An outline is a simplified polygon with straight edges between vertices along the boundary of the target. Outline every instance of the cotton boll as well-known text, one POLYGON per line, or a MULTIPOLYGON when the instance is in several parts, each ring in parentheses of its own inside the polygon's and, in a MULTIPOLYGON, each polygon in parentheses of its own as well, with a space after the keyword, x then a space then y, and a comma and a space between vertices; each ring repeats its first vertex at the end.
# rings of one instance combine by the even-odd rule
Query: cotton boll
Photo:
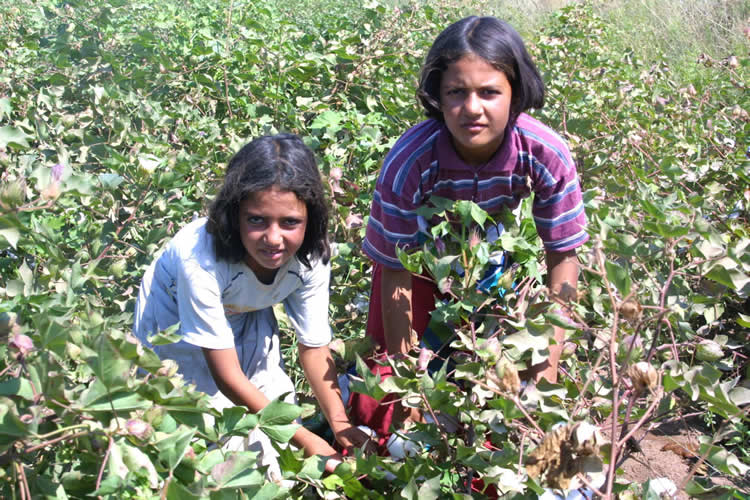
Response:
POLYGON ((563 497, 560 495, 555 491, 549 488, 546 488, 544 492, 540 497, 539 495, 539 500, 563 500, 563 497))
POLYGON ((412 457, 416 455, 419 451, 418 445, 412 441, 405 439, 401 436, 395 433, 394 432, 389 439, 386 446, 389 453, 392 458, 397 461, 402 460, 407 456, 412 457))
POLYGON ((359 425, 358 428, 359 429, 372 438, 376 438, 377 437, 376 432, 367 426, 363 425, 359 425))
POLYGON ((652 479, 648 482, 650 490, 660 496, 665 495, 673 496, 676 493, 677 489, 674 483, 670 479, 662 477, 663 478, 658 478, 652 479))
POLYGON ((565 500, 588 500, 594 497, 593 491, 587 488, 584 488, 582 493, 580 489, 571 490, 567 495, 565 500))

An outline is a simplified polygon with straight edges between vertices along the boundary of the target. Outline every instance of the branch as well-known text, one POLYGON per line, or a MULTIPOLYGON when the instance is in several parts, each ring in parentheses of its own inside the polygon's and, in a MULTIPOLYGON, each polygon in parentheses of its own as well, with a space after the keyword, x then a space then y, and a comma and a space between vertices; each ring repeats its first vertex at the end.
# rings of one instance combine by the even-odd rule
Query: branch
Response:
MULTIPOLYGON (((645 422, 658 404, 662 396, 661 389, 658 392, 654 394, 654 399, 646 411, 630 431, 617 442, 617 447, 621 448, 634 433, 643 426, 644 422, 645 422)), ((661 383, 661 377, 658 382, 659 387, 661 383)))
POLYGON ((23 451, 26 453, 30 453, 50 445, 63 441, 70 439, 74 439, 89 434, 87 432, 74 433, 76 434, 64 435, 59 437, 45 442, 31 447, 23 451))
MULTIPOLYGON (((227 72, 226 64, 226 60, 223 60, 222 63, 224 86, 225 96, 225 100, 230 118, 233 118, 233 114, 229 98, 229 90, 227 72)), ((226 30, 225 35, 227 39, 228 47, 226 48, 231 49, 232 41, 230 37, 231 30, 232 24, 233 2, 230 0, 227 18, 226 30)), ((231 50, 230 50, 228 55, 231 55, 231 50)))
POLYGON ((104 470, 108 461, 112 448, 115 444, 113 439, 110 435, 108 447, 103 460, 97 477, 96 486, 95 490, 99 490, 103 476, 104 470))

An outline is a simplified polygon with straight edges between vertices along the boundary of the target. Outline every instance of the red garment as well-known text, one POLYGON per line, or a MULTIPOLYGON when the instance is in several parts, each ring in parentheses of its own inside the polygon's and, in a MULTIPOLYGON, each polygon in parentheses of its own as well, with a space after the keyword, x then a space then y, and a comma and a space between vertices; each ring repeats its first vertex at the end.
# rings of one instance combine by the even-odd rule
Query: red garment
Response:
MULTIPOLYGON (((382 439, 387 439, 390 435, 390 428, 395 404, 388 404, 396 398, 390 394, 380 401, 359 393, 353 392, 350 397, 349 404, 351 411, 351 417, 355 425, 365 425, 377 432, 382 439)), ((435 298, 441 296, 434 282, 422 277, 412 275, 412 327, 418 333, 420 340, 430 321, 430 314, 435 308, 435 298)), ((378 353, 387 353, 383 326, 382 303, 381 297, 382 266, 374 262, 366 336, 370 336, 378 346, 378 353)), ((384 379, 392 375, 391 367, 379 365, 376 361, 371 359, 366 361, 372 372, 379 375, 384 379)))
MULTIPOLYGON (((387 455, 386 444, 391 432, 390 428, 393 416, 395 395, 388 395, 380 401, 360 393, 352 392, 349 401, 352 421, 356 425, 365 425, 376 432, 379 451, 387 455)), ((435 300, 442 297, 434 282, 419 276, 412 275, 412 326, 421 339, 430 321, 430 314, 435 308, 435 300)), ((378 353, 387 353, 383 324, 381 292, 382 266, 374 262, 369 311, 366 334, 372 338, 378 346, 378 353)), ((381 365, 372 358, 364 361, 373 373, 379 375, 384 379, 392 376, 392 368, 389 364, 381 365)), ((472 478, 471 491, 479 493, 486 488, 481 478, 472 478)), ((489 485, 483 493, 489 498, 499 498, 494 485, 489 485)), ((494 448, 488 439, 485 445, 494 448)))

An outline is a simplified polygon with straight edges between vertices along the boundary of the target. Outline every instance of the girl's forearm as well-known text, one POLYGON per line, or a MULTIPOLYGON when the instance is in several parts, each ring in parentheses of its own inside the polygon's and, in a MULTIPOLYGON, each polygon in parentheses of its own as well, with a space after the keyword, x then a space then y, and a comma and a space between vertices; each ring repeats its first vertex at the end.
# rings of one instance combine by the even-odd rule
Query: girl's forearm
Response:
POLYGON ((393 269, 382 267, 381 297, 383 320, 383 326, 388 354, 405 354, 412 348, 411 341, 412 319, 412 277, 410 271, 393 269))
MULTIPOLYGON (((575 250, 564 252, 546 252, 546 260, 548 273, 547 278, 547 284, 550 291, 564 301, 575 300, 578 275, 578 262, 575 250)), ((559 361, 565 339, 565 332, 562 328, 554 326, 554 337, 556 344, 549 346, 549 356, 547 360, 530 368, 529 372, 533 379, 537 380, 544 378, 553 383, 557 381, 557 374, 559 361)))
POLYGON ((247 377, 241 368, 235 349, 209 349, 203 348, 203 353, 212 376, 219 390, 236 405, 247 407, 251 412, 256 413, 263 409, 270 401, 247 377))
MULTIPOLYGON (((235 404, 247 407, 251 412, 256 413, 263 409, 270 401, 246 376, 240 367, 235 349, 217 350, 203 349, 204 355, 218 388, 235 404)), ((292 438, 293 444, 305 450, 307 456, 317 455, 330 456, 337 455, 334 449, 321 438, 303 427, 299 427, 292 438)))
POLYGON ((314 347, 309 347, 299 344, 300 363, 305 373, 307 379, 320 406, 334 433, 340 429, 351 425, 343 404, 338 384, 336 367, 328 346, 314 347))

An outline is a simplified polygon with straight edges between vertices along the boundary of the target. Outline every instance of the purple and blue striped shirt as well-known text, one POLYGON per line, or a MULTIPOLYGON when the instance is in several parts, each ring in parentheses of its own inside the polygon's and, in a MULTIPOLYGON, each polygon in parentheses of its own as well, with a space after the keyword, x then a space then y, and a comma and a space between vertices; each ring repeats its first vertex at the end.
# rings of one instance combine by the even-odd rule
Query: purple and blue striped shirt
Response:
POLYGON ((512 210, 533 191, 535 195, 532 210, 538 233, 547 251, 562 252, 576 248, 588 240, 582 196, 574 163, 566 143, 551 129, 529 115, 521 114, 500 148, 488 163, 475 167, 465 164, 454 149, 449 131, 443 123, 430 119, 413 127, 400 137, 386 157, 377 182, 363 248, 369 257, 389 268, 403 268, 396 256, 396 245, 405 250, 417 247, 419 230, 416 210, 433 195, 454 200, 472 200, 492 216, 499 214, 504 206, 512 210))

